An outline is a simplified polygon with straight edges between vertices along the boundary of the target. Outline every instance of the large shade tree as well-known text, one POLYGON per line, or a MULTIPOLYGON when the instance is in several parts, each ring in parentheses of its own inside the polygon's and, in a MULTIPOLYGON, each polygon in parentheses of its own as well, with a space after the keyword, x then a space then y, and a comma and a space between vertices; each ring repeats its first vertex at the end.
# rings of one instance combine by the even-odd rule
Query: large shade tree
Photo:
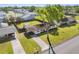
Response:
MULTIPOLYGON (((54 21, 60 22, 59 21, 63 18, 64 14, 62 6, 58 5, 52 5, 54 6, 50 5, 47 5, 46 7, 39 9, 41 8, 37 9, 36 10, 39 15, 40 15, 44 22, 45 19, 46 21, 47 19, 48 23, 44 25, 48 25, 48 27, 46 27, 47 39, 47 40, 49 44, 49 50, 50 48, 55 55, 55 51, 54 51, 51 43, 49 37, 49 30, 50 26, 54 23, 54 21)), ((50 49, 49 52, 50 54, 50 49)))

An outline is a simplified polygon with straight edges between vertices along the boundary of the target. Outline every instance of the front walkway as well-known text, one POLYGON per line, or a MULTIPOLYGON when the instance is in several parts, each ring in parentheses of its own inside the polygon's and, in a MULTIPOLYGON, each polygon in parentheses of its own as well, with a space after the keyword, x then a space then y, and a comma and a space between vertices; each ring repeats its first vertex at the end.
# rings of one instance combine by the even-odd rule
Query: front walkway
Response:
POLYGON ((38 37, 34 35, 31 35, 32 39, 41 47, 42 51, 43 51, 49 48, 49 45, 48 45, 38 37))
POLYGON ((25 54, 25 52, 18 39, 15 33, 15 38, 17 39, 15 39, 12 41, 11 41, 14 54, 25 54))
MULTIPOLYGON (((35 42, 41 47, 41 51, 47 50, 49 47, 49 45, 48 45, 43 41, 36 35, 30 35, 35 42)), ((29 26, 27 23, 26 24, 29 26)))

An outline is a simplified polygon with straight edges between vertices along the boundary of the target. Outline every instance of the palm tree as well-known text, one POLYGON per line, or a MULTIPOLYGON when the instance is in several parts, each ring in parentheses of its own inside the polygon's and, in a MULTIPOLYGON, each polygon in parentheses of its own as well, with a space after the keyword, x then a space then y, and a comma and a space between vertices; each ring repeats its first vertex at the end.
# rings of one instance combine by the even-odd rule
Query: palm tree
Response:
MULTIPOLYGON (((42 10, 39 9, 37 12, 38 14, 40 14, 41 17, 42 17, 43 21, 45 19, 48 21, 48 24, 45 24, 45 25, 48 25, 48 27, 46 27, 46 33, 47 33, 47 40, 49 44, 49 49, 51 49, 54 55, 55 53, 54 49, 53 49, 51 42, 50 42, 50 39, 49 39, 49 29, 50 27, 53 23, 55 19, 56 21, 60 21, 61 18, 63 18, 64 13, 63 13, 63 8, 60 5, 54 5, 54 6, 51 6, 51 5, 46 6, 45 8, 43 8, 42 10), (39 11, 40 11, 40 12, 39 11), (48 24, 49 24, 49 25, 48 24)), ((49 50, 49 53, 50 53, 50 50, 49 50)))

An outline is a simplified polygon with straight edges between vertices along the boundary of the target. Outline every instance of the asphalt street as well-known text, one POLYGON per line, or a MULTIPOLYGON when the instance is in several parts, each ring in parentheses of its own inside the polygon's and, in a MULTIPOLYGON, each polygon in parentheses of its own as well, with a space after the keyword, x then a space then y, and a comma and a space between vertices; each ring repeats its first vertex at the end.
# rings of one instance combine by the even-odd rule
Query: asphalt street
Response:
MULTIPOLYGON (((79 54, 79 36, 77 36, 73 38, 62 44, 55 47, 54 50, 56 53, 57 54, 79 54)), ((48 54, 49 50, 47 49, 47 50, 41 53, 45 54, 48 54)), ((51 53, 52 53, 52 52, 51 51, 51 53)))

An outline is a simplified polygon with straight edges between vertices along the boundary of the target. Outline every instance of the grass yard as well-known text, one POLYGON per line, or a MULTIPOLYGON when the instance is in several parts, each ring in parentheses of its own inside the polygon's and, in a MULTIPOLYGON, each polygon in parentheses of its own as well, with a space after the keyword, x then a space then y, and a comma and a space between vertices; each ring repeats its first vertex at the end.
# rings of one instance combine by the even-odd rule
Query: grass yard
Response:
POLYGON ((0 54, 12 54, 13 52, 11 44, 11 42, 6 42, 4 43, 0 43, 0 54))
MULTIPOLYGON (((39 16, 34 17, 37 19, 41 20, 43 19, 39 16)), ((48 22, 46 19, 44 21, 48 22)))
POLYGON ((35 21, 26 22, 32 26, 35 25, 40 24, 40 22, 36 21, 35 21))
POLYGON ((30 53, 31 54, 35 52, 37 50, 34 49, 37 49, 39 51, 41 51, 41 49, 39 45, 33 40, 31 38, 27 39, 29 38, 25 37, 23 33, 19 34, 21 33, 17 33, 18 38, 24 49, 26 53, 30 53))
MULTIPOLYGON (((50 39, 51 43, 55 46, 66 41, 67 40, 68 40, 76 35, 78 35, 79 33, 79 24, 78 24, 75 26, 67 27, 63 28, 59 28, 58 31, 59 35, 57 35, 49 34, 50 39)), ((48 43, 46 37, 46 33, 45 35, 41 35, 40 38, 47 43, 48 43)))
POLYGON ((21 24, 17 24, 18 28, 23 28, 23 27, 25 23, 19 23, 21 24))
POLYGON ((30 26, 36 25, 41 23, 37 21, 31 21, 27 22, 24 22, 16 25, 20 28, 24 28, 23 27, 25 23, 32 25, 30 26))
POLYGON ((75 16, 75 19, 78 20, 79 20, 79 16, 75 16))

